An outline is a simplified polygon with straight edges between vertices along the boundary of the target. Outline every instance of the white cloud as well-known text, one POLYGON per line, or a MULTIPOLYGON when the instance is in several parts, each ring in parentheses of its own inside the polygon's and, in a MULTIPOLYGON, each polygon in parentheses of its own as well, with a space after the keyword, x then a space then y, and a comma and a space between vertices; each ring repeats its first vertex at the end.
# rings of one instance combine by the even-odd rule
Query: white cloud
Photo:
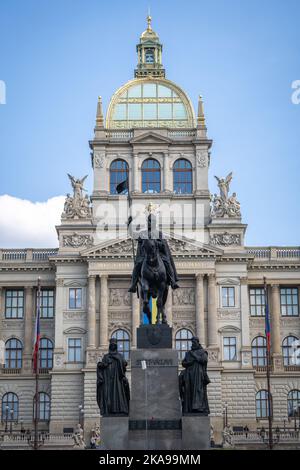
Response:
POLYGON ((44 202, 34 202, 6 195, 0 196, 0 248, 38 248, 42 247, 47 248, 57 247, 58 243, 55 225, 60 224, 60 218, 63 208, 65 197, 61 196, 51 198, 44 202))

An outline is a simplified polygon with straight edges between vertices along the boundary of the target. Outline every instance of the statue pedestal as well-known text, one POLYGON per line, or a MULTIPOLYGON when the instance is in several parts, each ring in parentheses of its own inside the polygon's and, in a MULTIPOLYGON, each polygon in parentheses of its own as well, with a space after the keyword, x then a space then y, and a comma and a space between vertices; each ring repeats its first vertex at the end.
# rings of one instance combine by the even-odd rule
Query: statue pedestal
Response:
POLYGON ((172 348, 172 329, 169 325, 165 324, 155 325, 141 325, 137 330, 137 349, 161 349, 172 348))
POLYGON ((101 417, 101 450, 123 450, 128 449, 128 416, 119 416, 109 416, 101 417))
POLYGON ((131 394, 129 424, 129 449, 156 449, 165 450, 180 449, 181 445, 181 406, 179 398, 178 377, 178 352, 171 349, 139 349, 131 352, 131 394), (146 361, 147 368, 143 370, 141 361, 146 361))
POLYGON ((210 448, 210 417, 197 414, 196 412, 192 414, 182 416, 182 450, 204 450, 210 448))

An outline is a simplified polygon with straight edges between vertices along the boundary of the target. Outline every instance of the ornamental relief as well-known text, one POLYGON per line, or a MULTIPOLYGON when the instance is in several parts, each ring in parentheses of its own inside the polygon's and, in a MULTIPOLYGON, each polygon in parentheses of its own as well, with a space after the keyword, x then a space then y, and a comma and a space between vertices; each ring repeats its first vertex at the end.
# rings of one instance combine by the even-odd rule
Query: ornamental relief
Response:
POLYGON ((123 306, 131 307, 131 296, 129 292, 125 289, 110 288, 109 291, 109 307, 123 306))
POLYGON ((127 322, 131 321, 131 312, 121 312, 117 311, 119 312, 109 312, 109 318, 112 322, 121 321, 127 322))
POLYGON ((96 168, 102 168, 104 167, 105 159, 105 153, 103 152, 95 152, 93 156, 93 167, 96 168))
POLYGON ((203 168, 207 167, 208 158, 206 150, 201 150, 196 153, 197 162, 197 166, 201 168, 203 168))
POLYGON ((3 329, 12 330, 17 330, 21 329, 22 330, 24 326, 24 322, 22 321, 16 321, 16 320, 9 322, 11 321, 2 320, 1 324, 1 328, 3 329))
POLYGON ((222 309, 217 311, 217 318, 221 320, 239 320, 240 318, 240 313, 239 311, 235 311, 225 310, 222 309))
POLYGON ((191 311, 183 310, 185 311, 179 310, 174 310, 173 308, 173 316, 172 314, 173 320, 179 320, 177 321, 184 320, 188 320, 190 321, 194 319, 195 317, 195 311, 191 311))
POLYGON ((86 318, 86 312, 78 312, 70 311, 66 311, 64 312, 63 313, 63 318, 67 320, 85 320, 86 318))
POLYGON ((90 247, 93 245, 94 241, 93 237, 90 235, 85 234, 84 236, 75 232, 71 235, 64 235, 63 238, 63 246, 76 248, 83 247, 90 247))
POLYGON ((177 290, 173 291, 173 306, 179 305, 183 306, 184 305, 195 305, 195 292, 194 288, 182 288, 177 290))
POLYGON ((187 329, 191 331, 194 336, 195 328, 195 322, 190 321, 179 321, 181 320, 175 321, 173 319, 172 326, 174 331, 175 337, 177 332, 177 331, 181 329, 187 329))
POLYGON ((120 322, 109 322, 108 327, 108 336, 111 337, 112 333, 117 330, 120 329, 125 330, 130 336, 130 322, 126 321, 127 322, 124 321, 120 322))
POLYGON ((241 238, 240 234, 235 234, 227 232, 225 232, 221 234, 213 234, 210 238, 210 243, 213 245, 229 246, 232 245, 240 245, 241 243, 241 238))

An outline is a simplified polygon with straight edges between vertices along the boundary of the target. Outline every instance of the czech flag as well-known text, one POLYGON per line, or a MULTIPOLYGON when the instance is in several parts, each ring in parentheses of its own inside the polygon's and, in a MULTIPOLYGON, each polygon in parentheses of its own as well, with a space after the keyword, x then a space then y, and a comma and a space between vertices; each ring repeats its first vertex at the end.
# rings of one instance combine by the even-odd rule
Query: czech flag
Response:
POLYGON ((38 355, 40 343, 40 288, 39 286, 38 293, 38 301, 36 318, 35 329, 35 338, 33 354, 32 360, 33 364, 33 369, 34 373, 37 373, 38 369, 38 355))
POLYGON ((267 287, 265 279, 264 282, 264 286, 265 306, 265 331, 267 343, 267 352, 270 353, 271 345, 271 336, 270 338, 271 333, 270 318, 268 302, 267 287))

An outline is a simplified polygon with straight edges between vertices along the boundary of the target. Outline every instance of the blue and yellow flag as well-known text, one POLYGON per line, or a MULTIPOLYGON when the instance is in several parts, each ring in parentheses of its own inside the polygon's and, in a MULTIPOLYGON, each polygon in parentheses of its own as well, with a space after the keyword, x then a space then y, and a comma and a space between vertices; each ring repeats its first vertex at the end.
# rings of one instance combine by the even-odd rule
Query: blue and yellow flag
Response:
MULTIPOLYGON (((156 323, 157 315, 157 299, 150 296, 149 305, 151 313, 151 324, 155 324, 156 323)), ((144 320, 144 324, 149 324, 149 321, 147 316, 145 312, 143 316, 144 320)))

